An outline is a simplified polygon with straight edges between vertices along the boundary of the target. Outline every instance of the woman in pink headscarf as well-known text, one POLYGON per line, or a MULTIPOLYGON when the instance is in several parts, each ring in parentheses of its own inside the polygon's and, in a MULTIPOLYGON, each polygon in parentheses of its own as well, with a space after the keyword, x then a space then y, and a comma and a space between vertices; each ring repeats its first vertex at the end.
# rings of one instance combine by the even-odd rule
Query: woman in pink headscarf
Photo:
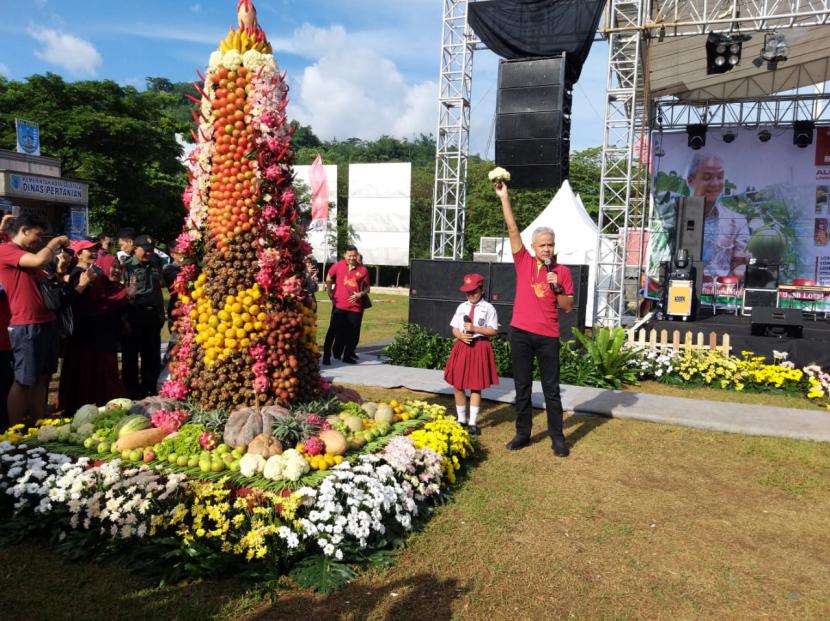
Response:
POLYGON ((74 319, 74 332, 67 340, 58 393, 58 408, 69 414, 74 413, 81 405, 88 404, 102 405, 115 397, 127 397, 127 391, 120 376, 117 356, 121 339, 122 315, 128 303, 128 292, 121 283, 121 265, 115 256, 103 255, 96 260, 93 269, 99 270, 99 275, 73 305, 74 319))

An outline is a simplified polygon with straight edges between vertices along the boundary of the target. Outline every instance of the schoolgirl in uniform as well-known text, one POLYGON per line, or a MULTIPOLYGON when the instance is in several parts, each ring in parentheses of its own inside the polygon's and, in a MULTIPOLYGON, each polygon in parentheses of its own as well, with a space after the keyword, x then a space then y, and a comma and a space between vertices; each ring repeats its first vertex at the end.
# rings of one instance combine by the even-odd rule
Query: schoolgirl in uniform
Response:
POLYGON ((459 305, 450 323, 456 341, 449 357, 444 375, 445 380, 454 387, 456 409, 459 424, 466 425, 470 434, 478 434, 477 420, 480 408, 481 390, 498 383, 498 377, 493 349, 489 338, 497 335, 498 322, 496 310, 490 303, 483 299, 484 279, 480 274, 466 274, 460 289, 466 296, 467 300, 459 305), (470 390, 470 415, 467 419, 466 390, 470 390))

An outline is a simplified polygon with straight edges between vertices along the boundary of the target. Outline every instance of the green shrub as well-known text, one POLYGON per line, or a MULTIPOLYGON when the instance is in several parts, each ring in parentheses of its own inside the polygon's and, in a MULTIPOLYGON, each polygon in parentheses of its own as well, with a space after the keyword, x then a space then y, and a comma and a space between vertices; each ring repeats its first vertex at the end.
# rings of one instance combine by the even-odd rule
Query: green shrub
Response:
POLYGON ((455 339, 444 338, 429 330, 414 324, 406 324, 393 340, 383 351, 393 365, 417 368, 438 369, 444 369, 455 339))
POLYGON ((637 372, 630 364, 634 351, 624 348, 625 338, 625 331, 621 328, 610 329, 606 327, 593 329, 592 338, 588 337, 577 329, 573 329, 573 334, 582 346, 595 367, 596 374, 594 386, 605 388, 619 389, 625 384, 637 384, 637 372))

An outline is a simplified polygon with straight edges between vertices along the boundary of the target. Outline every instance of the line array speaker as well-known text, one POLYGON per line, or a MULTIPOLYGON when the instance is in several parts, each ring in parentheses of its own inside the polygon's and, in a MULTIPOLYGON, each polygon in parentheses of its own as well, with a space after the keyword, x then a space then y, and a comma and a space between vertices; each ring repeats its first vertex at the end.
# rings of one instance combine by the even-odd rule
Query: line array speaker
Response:
POLYGON ((511 173, 511 186, 522 188, 542 188, 559 187, 568 176, 570 141, 570 120, 572 101, 572 89, 565 79, 565 57, 561 56, 553 58, 502 60, 499 66, 495 153, 497 165, 506 167, 511 173))

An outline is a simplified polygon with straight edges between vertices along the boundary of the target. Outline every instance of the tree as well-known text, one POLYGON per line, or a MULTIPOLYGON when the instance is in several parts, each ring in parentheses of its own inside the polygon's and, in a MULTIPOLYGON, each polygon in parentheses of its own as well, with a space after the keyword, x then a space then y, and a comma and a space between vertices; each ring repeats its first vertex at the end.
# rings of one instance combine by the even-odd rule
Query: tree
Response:
POLYGON ((21 116, 40 123, 43 154, 61 158, 64 176, 79 178, 89 183, 90 220, 94 229, 113 231, 122 226, 132 226, 164 239, 169 239, 178 233, 184 212, 180 196, 186 181, 185 171, 180 161, 181 149, 174 136, 180 126, 168 115, 172 95, 149 91, 141 93, 131 87, 123 87, 111 81, 85 81, 68 83, 55 74, 34 75, 23 82, 0 79, 0 147, 15 148, 14 118, 21 116))
POLYGON ((601 180, 602 147, 597 146, 571 153, 569 179, 575 193, 579 194, 588 213, 596 220, 599 212, 599 195, 601 180))

